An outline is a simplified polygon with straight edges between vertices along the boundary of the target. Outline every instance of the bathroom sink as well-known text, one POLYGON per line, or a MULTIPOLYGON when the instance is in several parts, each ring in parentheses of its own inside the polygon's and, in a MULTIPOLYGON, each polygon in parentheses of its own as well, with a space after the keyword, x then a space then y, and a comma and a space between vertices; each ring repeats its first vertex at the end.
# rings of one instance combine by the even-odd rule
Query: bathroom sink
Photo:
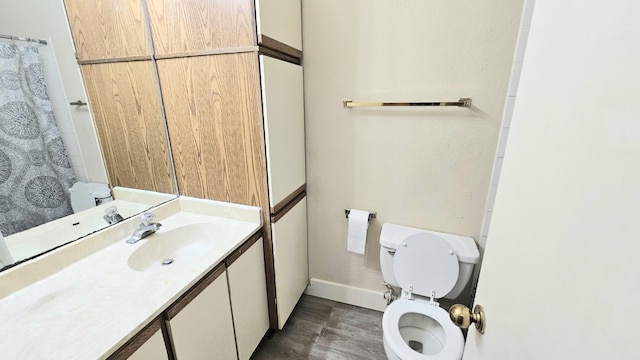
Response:
POLYGON ((214 224, 202 223, 197 223, 183 226, 164 232, 161 231, 151 235, 142 240, 143 244, 131 254, 128 260, 128 266, 134 270, 144 272, 166 269, 186 264, 204 254, 216 248, 220 243, 214 236, 218 227, 214 224))

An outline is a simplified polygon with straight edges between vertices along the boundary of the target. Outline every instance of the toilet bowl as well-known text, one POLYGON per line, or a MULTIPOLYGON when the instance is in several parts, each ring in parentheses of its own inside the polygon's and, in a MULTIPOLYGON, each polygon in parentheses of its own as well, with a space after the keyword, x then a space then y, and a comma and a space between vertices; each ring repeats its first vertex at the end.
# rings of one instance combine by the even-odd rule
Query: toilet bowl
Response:
POLYGON ((437 360, 461 359, 464 345, 464 340, 461 330, 450 321, 448 312, 438 306, 431 305, 428 300, 418 299, 411 300, 399 299, 388 306, 383 315, 383 344, 388 358, 394 360, 424 359, 437 360))
POLYGON ((459 360, 463 356, 464 340, 461 330, 449 318, 448 312, 439 306, 437 299, 444 298, 457 298, 471 277, 474 265, 479 261, 479 253, 474 240, 467 237, 430 231, 391 224, 383 224, 380 240, 381 247, 380 256, 382 273, 386 284, 402 289, 402 297, 389 305, 383 315, 383 343, 388 358, 394 360, 459 360))
POLYGON ((70 195, 70 199, 72 210, 76 213, 113 200, 108 184, 96 183, 91 183, 77 182, 69 189, 70 195))

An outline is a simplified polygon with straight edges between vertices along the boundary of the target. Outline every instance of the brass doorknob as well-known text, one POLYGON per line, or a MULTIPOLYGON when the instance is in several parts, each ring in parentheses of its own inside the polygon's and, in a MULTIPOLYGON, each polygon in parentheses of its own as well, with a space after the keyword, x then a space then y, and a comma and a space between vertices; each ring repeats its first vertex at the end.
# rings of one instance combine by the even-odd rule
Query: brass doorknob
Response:
POLYGON ((472 313, 469 308, 464 305, 460 304, 455 304, 450 308, 449 312, 450 318, 454 324, 461 328, 465 329, 469 327, 472 323, 475 323, 475 326, 479 333, 483 334, 486 326, 486 320, 483 308, 481 305, 476 305, 472 313))

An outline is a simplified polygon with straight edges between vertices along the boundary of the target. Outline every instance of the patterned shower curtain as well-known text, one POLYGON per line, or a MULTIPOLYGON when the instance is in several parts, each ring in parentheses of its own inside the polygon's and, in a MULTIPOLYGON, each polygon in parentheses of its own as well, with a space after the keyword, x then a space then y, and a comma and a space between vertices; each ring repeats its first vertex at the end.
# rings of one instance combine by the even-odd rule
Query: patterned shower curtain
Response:
POLYGON ((68 190, 75 180, 55 119, 52 106, 48 96, 37 48, 6 43, 0 43, 0 231, 5 236, 36 226, 72 213, 68 190))

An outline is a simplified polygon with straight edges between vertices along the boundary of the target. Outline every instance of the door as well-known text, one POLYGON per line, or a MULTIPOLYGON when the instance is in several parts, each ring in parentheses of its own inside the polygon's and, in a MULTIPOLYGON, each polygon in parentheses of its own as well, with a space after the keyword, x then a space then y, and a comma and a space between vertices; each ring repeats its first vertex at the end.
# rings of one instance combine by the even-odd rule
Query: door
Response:
POLYGON ((486 333, 482 336, 474 329, 469 330, 464 359, 636 359, 640 356, 636 344, 640 334, 636 320, 639 313, 637 301, 640 290, 640 63, 640 3, 626 0, 592 1, 588 2, 537 0, 535 7, 509 138, 475 301, 484 306, 487 319, 486 333))
POLYGON ((268 301, 267 296, 263 244, 262 238, 258 240, 247 249, 244 244, 241 248, 242 254, 232 263, 227 262, 227 274, 236 339, 239 360, 248 360, 263 338, 269 327, 268 301))
POLYGON ((169 329, 175 353, 177 359, 184 360, 216 359, 223 360, 238 360, 234 332, 233 318, 231 310, 229 290, 224 266, 219 266, 208 275, 167 311, 169 329))
POLYGON ((278 322, 278 329, 282 329, 309 283, 308 263, 306 198, 303 198, 281 218, 272 224, 272 231, 275 275, 278 322))
POLYGON ((306 183, 305 166, 305 132, 303 86, 303 73, 302 66, 260 55, 261 81, 263 100, 264 127, 267 159, 267 169, 269 181, 269 194, 271 208, 275 207, 306 183))

